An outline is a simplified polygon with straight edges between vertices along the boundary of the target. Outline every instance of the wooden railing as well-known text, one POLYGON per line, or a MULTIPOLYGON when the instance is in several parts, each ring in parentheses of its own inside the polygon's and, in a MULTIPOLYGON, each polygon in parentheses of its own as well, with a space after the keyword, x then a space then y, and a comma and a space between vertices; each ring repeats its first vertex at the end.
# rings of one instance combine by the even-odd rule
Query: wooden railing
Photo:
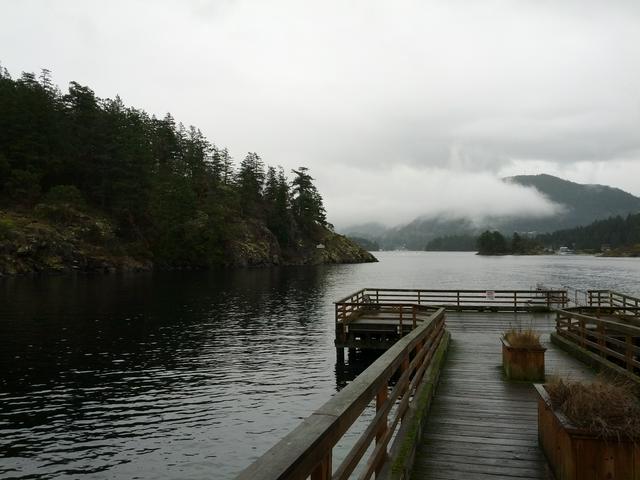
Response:
POLYGON ((634 316, 640 316, 640 298, 635 297, 610 290, 588 290, 588 306, 595 307, 606 307, 615 308, 620 314, 634 316))
POLYGON ((556 310, 556 331, 558 335, 585 350, 596 353, 601 359, 624 369, 628 372, 636 376, 640 375, 640 326, 629 323, 623 319, 600 318, 595 315, 599 307, 560 310, 556 310))
MULTIPOLYGON (((393 345, 368 368, 261 457, 240 474, 239 479, 248 480, 302 479, 310 476, 312 480, 347 479, 359 465, 359 478, 367 479, 390 464, 389 446, 393 437, 392 451, 398 451, 397 443, 403 441, 400 427, 404 422, 405 416, 415 400, 420 397, 416 392, 420 388, 425 374, 445 335, 444 324, 444 309, 438 309, 431 317, 393 345), (351 426, 361 415, 370 403, 375 402, 376 413, 339 466, 334 470, 332 466, 332 450, 351 426), (364 455, 375 441, 375 448, 362 465, 364 455), (394 375, 398 380, 390 388, 390 381, 394 375), (395 404, 393 418, 389 418, 395 404)), ((362 291, 346 298, 353 301, 362 297, 362 291)))
POLYGON ((336 317, 340 323, 346 326, 353 320, 369 314, 375 314, 375 321, 394 320, 398 321, 399 331, 402 331, 403 325, 410 325, 415 329, 417 325, 417 319, 419 314, 431 314, 440 307, 429 305, 423 305, 408 303, 361 303, 357 304, 349 303, 342 303, 336 312, 336 317))
POLYGON ((408 313, 412 305, 438 307, 442 306, 447 309, 494 309, 514 311, 519 310, 530 310, 538 308, 549 309, 553 307, 563 307, 567 305, 568 299, 566 290, 437 290, 365 288, 335 303, 335 313, 336 323, 348 324, 352 320, 359 317, 365 312, 373 310, 379 307, 384 308, 397 306, 408 313))

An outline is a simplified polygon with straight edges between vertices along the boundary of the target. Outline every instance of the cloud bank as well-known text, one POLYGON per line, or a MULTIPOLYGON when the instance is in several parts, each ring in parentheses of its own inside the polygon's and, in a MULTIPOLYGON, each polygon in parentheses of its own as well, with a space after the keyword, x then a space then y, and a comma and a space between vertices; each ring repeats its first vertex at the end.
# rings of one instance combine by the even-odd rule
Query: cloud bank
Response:
POLYGON ((505 189, 496 179, 504 173, 560 173, 569 180, 608 183, 640 195, 640 175, 630 175, 640 163, 640 2, 628 1, 565 0, 561 2, 530 0, 432 1, 400 0, 392 3, 380 0, 301 2, 292 0, 144 1, 27 0, 1 3, 0 61, 13 72, 50 68, 61 85, 71 80, 90 85, 102 97, 121 95, 125 102, 161 116, 169 110, 178 120, 199 126, 215 143, 229 148, 238 161, 247 151, 258 151, 268 163, 294 168, 302 164, 310 167, 325 198, 330 219, 337 224, 378 219, 393 223, 409 218, 405 212, 467 211, 511 209, 538 215, 549 211, 543 198, 531 198, 532 192, 505 189), (476 192, 458 196, 452 191, 476 192), (370 185, 379 187, 372 197, 370 185))
POLYGON ((334 212, 332 219, 338 228, 354 224, 376 221, 388 225, 397 225, 409 222, 419 216, 432 217, 440 216, 456 218, 463 216, 479 221, 483 218, 515 215, 537 217, 549 216, 561 211, 563 207, 552 202, 534 189, 502 181, 489 174, 460 172, 457 176, 444 169, 418 169, 408 165, 391 169, 384 177, 373 171, 363 172, 355 168, 347 169, 346 174, 335 178, 331 189, 333 193, 326 200, 328 210, 334 212), (368 188, 355 192, 350 188, 354 176, 368 188))

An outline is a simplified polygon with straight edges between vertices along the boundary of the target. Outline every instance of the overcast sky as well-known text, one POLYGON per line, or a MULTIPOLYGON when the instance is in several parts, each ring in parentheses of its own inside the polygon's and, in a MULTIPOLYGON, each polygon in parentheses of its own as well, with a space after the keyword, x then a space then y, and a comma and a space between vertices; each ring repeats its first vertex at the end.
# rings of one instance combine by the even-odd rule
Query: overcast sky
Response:
POLYGON ((0 0, 0 61, 15 77, 22 71, 52 70, 54 79, 64 90, 71 79, 90 86, 102 97, 121 96, 126 103, 162 117, 169 110, 179 122, 198 126, 216 145, 227 146, 238 162, 248 151, 257 151, 268 164, 310 167, 325 201, 330 218, 338 227, 373 220, 395 225, 426 213, 489 213, 546 214, 554 207, 533 192, 497 181, 502 175, 548 173, 581 182, 611 184, 640 196, 640 1, 543 0, 337 1, 331 0, 181 1, 0 0))

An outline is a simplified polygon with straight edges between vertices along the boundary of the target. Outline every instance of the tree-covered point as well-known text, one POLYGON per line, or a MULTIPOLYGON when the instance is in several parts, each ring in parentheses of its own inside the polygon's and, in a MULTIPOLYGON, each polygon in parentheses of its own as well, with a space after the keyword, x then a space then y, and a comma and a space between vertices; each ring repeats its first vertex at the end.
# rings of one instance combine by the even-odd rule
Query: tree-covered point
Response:
POLYGON ((477 238, 477 244, 478 254, 483 255, 503 255, 508 254, 523 255, 540 253, 544 250, 538 240, 521 235, 515 232, 510 239, 507 238, 498 231, 485 231, 477 238))
POLYGON ((536 240, 555 249, 561 246, 568 246, 576 250, 598 252, 602 250, 625 248, 633 247, 640 244, 640 213, 627 215, 626 217, 616 216, 603 220, 596 221, 588 225, 571 229, 561 230, 549 234, 539 235, 536 240))
POLYGON ((321 196, 315 186, 307 168, 301 167, 292 171, 293 177, 290 181, 282 168, 267 167, 258 154, 249 152, 236 168, 229 152, 211 142, 195 127, 185 127, 168 114, 163 118, 157 118, 139 109, 125 106, 121 99, 100 98, 88 87, 72 82, 65 93, 53 84, 48 70, 43 70, 39 76, 26 72, 14 80, 6 69, 0 68, 0 201, 3 208, 22 211, 48 211, 64 209, 106 215, 115 226, 115 235, 130 252, 148 252, 155 261, 170 264, 212 265, 224 262, 225 245, 242 235, 242 223, 258 222, 267 226, 283 248, 298 245, 302 237, 315 228, 328 226, 321 196))
POLYGON ((477 244, 478 254, 483 255, 502 255, 510 253, 510 249, 506 239, 499 231, 485 231, 478 237, 477 244))

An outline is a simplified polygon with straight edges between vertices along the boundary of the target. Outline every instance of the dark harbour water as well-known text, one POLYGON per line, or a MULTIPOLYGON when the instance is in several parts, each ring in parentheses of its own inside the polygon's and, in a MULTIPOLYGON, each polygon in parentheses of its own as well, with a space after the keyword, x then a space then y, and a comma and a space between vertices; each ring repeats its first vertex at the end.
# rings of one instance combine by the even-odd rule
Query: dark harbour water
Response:
POLYGON ((333 345, 333 301, 363 287, 468 288, 529 288, 540 282, 553 286, 568 285, 581 288, 610 288, 640 296, 640 259, 612 259, 578 256, 480 257, 467 253, 396 252, 378 254, 379 264, 286 268, 204 273, 200 272, 0 279, 0 478, 163 479, 231 478, 329 398, 363 366, 337 367, 333 345))

